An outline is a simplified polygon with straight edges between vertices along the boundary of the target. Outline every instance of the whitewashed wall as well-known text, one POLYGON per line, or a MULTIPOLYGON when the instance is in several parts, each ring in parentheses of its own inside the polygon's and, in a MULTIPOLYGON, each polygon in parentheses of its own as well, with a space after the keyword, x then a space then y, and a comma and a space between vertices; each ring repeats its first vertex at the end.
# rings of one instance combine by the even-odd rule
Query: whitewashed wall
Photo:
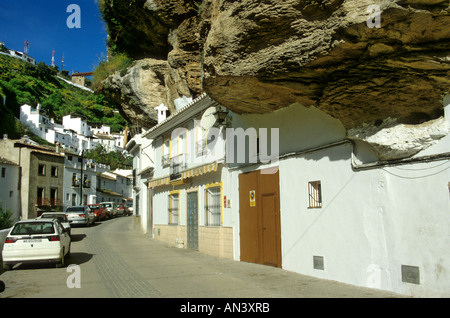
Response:
MULTIPOLYGON (((282 267, 288 270, 321 278, 362 286, 382 289, 419 297, 450 297, 450 256, 447 251, 450 244, 450 198, 449 194, 450 162, 446 160, 399 165, 388 167, 382 166, 367 170, 357 171, 352 168, 353 144, 349 142, 328 148, 285 158, 279 161, 281 222, 282 267), (308 182, 321 180, 323 204, 322 208, 308 209, 308 182), (413 266, 419 270, 419 284, 402 281, 402 265, 413 266), (313 256, 323 257, 325 269, 314 269, 313 256)), ((308 149, 345 139, 345 130, 333 119, 315 109, 308 109, 299 106, 265 115, 234 115, 233 126, 238 125, 245 127, 280 127, 280 155, 308 149)), ((234 218, 238 222, 239 205, 238 188, 238 173, 266 167, 265 165, 233 169, 229 188, 234 218)), ((450 137, 446 136, 431 147, 414 156, 417 157, 442 153, 450 151, 450 137)), ((358 157, 370 160, 374 158, 369 147, 356 143, 358 157)), ((239 235, 235 234, 235 260, 240 258, 239 235)))

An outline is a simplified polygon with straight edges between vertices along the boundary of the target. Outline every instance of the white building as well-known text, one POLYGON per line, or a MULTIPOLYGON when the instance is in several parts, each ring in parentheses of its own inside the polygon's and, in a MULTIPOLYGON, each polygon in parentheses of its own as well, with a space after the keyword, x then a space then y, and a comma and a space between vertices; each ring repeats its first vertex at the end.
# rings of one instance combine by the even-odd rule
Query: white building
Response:
MULTIPOLYGON (((80 153, 84 150, 94 149, 100 142, 97 139, 93 137, 90 126, 80 118, 72 118, 71 115, 64 116, 62 125, 54 122, 53 119, 48 118, 41 110, 41 106, 39 104, 35 109, 31 106, 26 104, 21 106, 20 111, 20 121, 28 126, 34 134, 47 141, 54 144, 59 143, 64 148, 73 152, 80 153)), ((114 140, 111 144, 115 144, 114 140)))
POLYGON ((114 171, 107 171, 97 174, 97 203, 103 202, 107 202, 126 203, 132 201, 132 170, 116 170, 114 171))
POLYGON ((20 166, 0 156, 0 188, 2 189, 0 192, 0 205, 4 211, 9 210, 12 214, 11 221, 13 223, 19 220, 20 214, 20 166))
POLYGON ((142 158, 149 153, 148 146, 133 138, 126 147, 139 158, 135 171, 152 171, 152 177, 139 184, 139 197, 147 197, 147 202, 140 211, 150 222, 154 237, 174 245, 195 249, 208 254, 278 267, 303 274, 365 287, 376 288, 419 297, 450 297, 450 274, 445 269, 450 267, 450 257, 446 252, 450 243, 449 228, 450 192, 450 95, 444 99, 445 117, 419 126, 399 126, 382 129, 378 142, 397 141, 398 152, 412 146, 417 148, 414 154, 391 160, 381 160, 374 145, 360 139, 349 139, 350 134, 338 120, 315 108, 296 104, 268 114, 236 114, 229 112, 231 127, 218 126, 206 143, 203 133, 195 123, 209 107, 218 105, 204 95, 143 134, 151 144, 154 162, 142 165, 142 158))
MULTIPOLYGON (((225 154, 224 127, 218 127, 216 136, 214 141, 208 140, 215 147, 208 147, 207 132, 200 127, 200 120, 205 110, 219 105, 206 95, 202 95, 145 133, 142 137, 148 139, 151 143, 155 160, 153 178, 148 181, 148 198, 151 209, 143 210, 141 215, 147 213, 147 219, 152 219, 154 237, 167 243, 182 246, 208 254, 220 257, 233 258, 234 243, 233 238, 233 215, 225 212, 223 203, 224 199, 223 192, 225 184, 228 180, 228 173, 224 163, 225 154)), ((143 166, 139 169, 144 172, 148 167, 143 166)))
MULTIPOLYGON (((347 132, 339 121, 312 107, 308 108, 295 104, 287 108, 265 115, 232 115, 233 128, 279 128, 279 157, 265 164, 228 164, 231 172, 230 183, 225 183, 224 194, 230 196, 239 219, 234 236, 235 245, 234 259, 276 266, 299 273, 361 286, 377 288, 420 297, 450 296, 450 274, 442 270, 450 266, 450 257, 444 252, 450 242, 448 212, 450 207, 448 183, 450 179, 450 136, 438 138, 428 147, 409 158, 386 161, 380 160, 373 147, 366 142, 347 139, 347 132), (251 193, 255 198, 252 205, 251 193)), ((403 134, 386 129, 383 138, 404 138, 402 146, 413 143, 406 139, 415 130, 419 140, 433 140, 421 132, 422 126, 417 128, 405 127, 403 134)), ((448 134, 450 106, 446 106, 446 117, 436 121, 448 134)), ((450 105, 450 99, 445 99, 443 104, 450 105)))
POLYGON ((65 129, 67 129, 75 131, 78 135, 81 135, 87 137, 92 136, 92 134, 90 126, 85 121, 78 117, 71 117, 71 115, 67 115, 62 118, 62 125, 63 125, 65 129))
POLYGON ((133 211, 133 216, 136 220, 135 222, 143 233, 152 235, 153 231, 152 214, 150 213, 152 200, 149 200, 149 193, 147 180, 153 177, 154 163, 154 152, 151 146, 151 140, 147 138, 142 138, 142 133, 134 136, 126 145, 126 151, 133 156, 132 185, 133 211))
MULTIPOLYGON (((28 55, 22 52, 13 50, 9 50, 9 56, 11 56, 17 59, 19 59, 29 63, 33 65, 36 65, 36 60, 28 55)), ((6 53, 0 52, 0 54, 4 54, 7 55, 6 53)))
POLYGON ((97 188, 99 187, 97 175, 110 170, 110 166, 104 164, 93 162, 92 160, 84 158, 78 154, 67 151, 65 152, 64 173, 64 200, 63 204, 64 210, 70 206, 82 205, 98 203, 97 192, 97 188))

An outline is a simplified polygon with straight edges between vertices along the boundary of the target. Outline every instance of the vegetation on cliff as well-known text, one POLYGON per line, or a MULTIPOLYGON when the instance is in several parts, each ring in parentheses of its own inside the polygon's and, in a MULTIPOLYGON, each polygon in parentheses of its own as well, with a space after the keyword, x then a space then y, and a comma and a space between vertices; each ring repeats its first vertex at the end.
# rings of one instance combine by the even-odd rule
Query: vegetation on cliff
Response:
POLYGON ((17 59, 8 56, 0 55, 0 134, 8 134, 10 138, 20 138, 23 132, 15 122, 15 118, 19 118, 20 108, 24 103, 36 107, 39 102, 42 108, 50 118, 54 118, 55 122, 61 122, 63 116, 69 115, 82 117, 91 125, 110 125, 113 132, 123 130, 127 123, 117 111, 117 106, 101 94, 94 94, 71 85, 58 78, 56 71, 42 62, 35 66, 17 59))

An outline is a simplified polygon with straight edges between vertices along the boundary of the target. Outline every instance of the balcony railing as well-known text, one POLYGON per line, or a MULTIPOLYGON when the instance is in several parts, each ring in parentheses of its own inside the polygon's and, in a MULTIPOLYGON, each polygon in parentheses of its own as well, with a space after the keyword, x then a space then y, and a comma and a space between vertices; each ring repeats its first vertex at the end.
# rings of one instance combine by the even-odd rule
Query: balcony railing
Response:
POLYGON ((181 154, 170 159, 170 180, 176 180, 181 178, 181 173, 186 166, 185 158, 185 154, 181 154))
POLYGON ((81 181, 78 179, 73 179, 72 182, 72 187, 80 187, 81 181))
POLYGON ((36 200, 36 204, 39 206, 60 206, 61 204, 61 200, 57 198, 37 198, 36 200))
POLYGON ((161 159, 161 163, 163 167, 169 166, 171 162, 170 155, 171 154, 166 154, 168 155, 164 155, 161 159))

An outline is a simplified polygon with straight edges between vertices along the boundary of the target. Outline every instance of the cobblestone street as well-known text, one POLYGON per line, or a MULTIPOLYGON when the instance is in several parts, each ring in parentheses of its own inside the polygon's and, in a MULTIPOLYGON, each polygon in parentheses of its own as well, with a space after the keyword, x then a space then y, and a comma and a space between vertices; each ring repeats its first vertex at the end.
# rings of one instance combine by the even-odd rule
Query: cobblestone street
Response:
POLYGON ((193 251, 171 247, 138 233, 131 229, 132 220, 129 216, 98 223, 94 226, 87 228, 74 228, 71 254, 66 263, 79 265, 80 273, 80 288, 69 288, 68 283, 71 279, 70 267, 56 268, 44 265, 21 265, 11 271, 3 272, 0 278, 6 285, 6 290, 0 294, 0 298, 88 298, 92 297, 101 298, 238 298, 338 298, 346 297, 371 298, 400 297, 395 294, 378 290, 357 287, 326 280, 322 280, 290 272, 277 268, 212 257, 193 251))

